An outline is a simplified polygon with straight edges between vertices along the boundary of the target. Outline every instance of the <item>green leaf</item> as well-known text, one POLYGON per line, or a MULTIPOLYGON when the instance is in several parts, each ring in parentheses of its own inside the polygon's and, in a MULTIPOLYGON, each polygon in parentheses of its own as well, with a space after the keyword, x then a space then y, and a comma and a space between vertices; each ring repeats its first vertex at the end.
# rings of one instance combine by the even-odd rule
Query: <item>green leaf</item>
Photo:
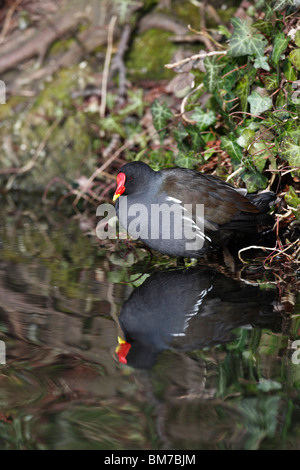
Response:
POLYGON ((298 30, 295 35, 295 39, 294 41, 297 46, 300 47, 300 30, 298 30))
POLYGON ((297 219, 300 220, 300 199, 292 186, 290 186, 289 189, 288 193, 285 194, 284 198, 287 204, 291 207, 295 209, 293 212, 297 219))
POLYGON ((230 38, 231 34, 229 30, 223 25, 219 25, 218 28, 218 33, 225 36, 228 40, 230 38))
POLYGON ((278 64, 280 60, 281 56, 286 49, 290 39, 285 37, 284 33, 280 32, 282 33, 277 34, 274 40, 272 55, 272 60, 275 65, 279 65, 278 64))
POLYGON ((188 146, 184 141, 189 134, 188 133, 186 129, 180 122, 178 127, 173 129, 173 132, 174 138, 177 144, 179 151, 186 152, 187 152, 189 148, 188 146))
POLYGON ((164 129, 168 123, 173 117, 173 114, 165 102, 161 104, 160 104, 158 100, 156 99, 153 103, 151 107, 152 116, 153 118, 153 122, 155 129, 159 132, 160 136, 161 141, 166 133, 164 129))
POLYGON ((255 141, 248 150, 249 155, 253 156, 252 157, 252 161, 255 166, 259 172, 261 172, 265 169, 266 162, 269 158, 273 156, 266 143, 262 141, 255 141))
POLYGON ((195 168, 195 164, 197 161, 195 158, 195 152, 193 151, 191 151, 186 154, 184 154, 180 152, 179 153, 175 160, 175 164, 179 167, 192 169, 195 168))
POLYGON ((126 134, 123 127, 122 126, 118 121, 117 117, 112 116, 108 116, 101 120, 101 128, 105 131, 109 132, 110 134, 114 134, 114 133, 118 134, 125 139, 126 135, 126 134))
POLYGON ((268 96, 262 97, 257 91, 253 91, 249 97, 248 96, 248 101, 250 104, 250 112, 255 115, 259 115, 265 111, 271 109, 272 105, 272 99, 268 96))
POLYGON ((246 149, 254 139, 255 137, 255 131, 248 128, 247 128, 243 130, 240 136, 237 140, 236 142, 243 148, 246 149))
POLYGON ((288 59, 284 61, 283 66, 283 71, 286 79, 290 81, 295 81, 297 78, 297 73, 289 59, 288 59))
POLYGON ((220 79, 218 75, 220 69, 224 67, 224 65, 219 63, 216 58, 217 57, 210 58, 212 57, 206 57, 204 60, 204 64, 206 71, 206 73, 204 79, 204 84, 207 89, 209 92, 213 92, 217 85, 219 79, 220 79))
POLYGON ((289 55, 289 59, 290 59, 294 67, 298 70, 300 70, 300 49, 294 49, 289 55))
POLYGON ((144 273, 136 273, 131 275, 130 274, 129 281, 135 288, 138 287, 144 283, 146 279, 151 275, 147 273, 143 274, 144 273))
POLYGON ((231 22, 234 28, 234 31, 231 38, 229 42, 230 46, 229 49, 228 54, 234 57, 238 57, 246 55, 252 55, 258 57, 264 55, 264 49, 268 41, 250 25, 244 21, 243 22, 238 18, 232 18, 231 22))
MULTIPOLYGON (((275 105, 277 110, 278 110, 282 109, 285 105, 286 101, 286 96, 282 90, 280 90, 280 91, 277 95, 276 99, 276 103, 275 105)), ((281 119, 281 112, 277 112, 276 118, 281 119)))
POLYGON ((279 148, 279 155, 288 162, 291 167, 296 168, 300 168, 300 147, 296 142, 295 144, 294 140, 289 136, 283 138, 279 148))
POLYGON ((190 125, 186 127, 188 134, 191 139, 192 148, 195 152, 199 152, 200 149, 203 148, 204 144, 205 144, 200 133, 203 130, 205 130, 198 125, 190 125))
POLYGON ((257 387, 257 389, 262 391, 265 392, 269 392, 273 390, 279 390, 282 388, 282 384, 276 381, 268 379, 260 378, 257 387))
POLYGON ((143 105, 143 89, 133 91, 129 90, 128 91, 129 102, 127 106, 119 111, 120 116, 121 115, 127 115, 135 113, 139 116, 141 117, 142 115, 144 106, 143 105))
POLYGON ((289 205, 294 208, 298 208, 298 205, 300 210, 300 199, 297 194, 295 190, 292 186, 289 186, 289 190, 287 194, 284 195, 285 199, 288 204, 289 205))
POLYGON ((254 28, 258 30, 262 33, 267 36, 272 36, 274 30, 273 25, 271 21, 258 20, 252 25, 254 28))
POLYGON ((236 69, 236 63, 234 60, 231 64, 231 62, 226 64, 226 65, 222 71, 222 75, 228 75, 223 78, 219 78, 219 88, 225 89, 227 92, 231 91, 237 81, 238 73, 236 69))
POLYGON ((241 173, 240 176, 246 185, 247 191, 250 193, 255 192, 261 189, 265 189, 267 187, 268 181, 267 177, 259 172, 254 170, 246 170, 241 173))
POLYGON ((273 10, 276 11, 281 11, 285 9, 289 6, 294 6, 294 0, 276 0, 274 5, 273 6, 273 10))
POLYGON ((236 92, 239 97, 240 98, 242 111, 246 112, 248 107, 248 97, 250 89, 250 84, 249 77, 250 76, 246 75, 241 79, 240 79, 236 88, 236 92))
POLYGON ((240 163, 243 157, 243 152, 240 146, 236 143, 235 138, 235 136, 231 135, 229 136, 231 137, 223 136, 221 138, 221 149, 225 151, 230 157, 233 161, 235 163, 240 163))
POLYGON ((262 68, 263 70, 270 71, 270 67, 268 63, 268 58, 265 56, 260 56, 255 59, 254 64, 255 69, 257 69, 262 68))
POLYGON ((277 74, 274 73, 270 75, 266 75, 262 77, 261 78, 265 86, 266 90, 270 91, 278 88, 278 81, 277 74))
POLYGON ((203 131, 207 129, 216 122, 216 118, 215 113, 211 110, 207 111, 209 112, 204 112, 201 108, 197 107, 193 113, 191 117, 191 119, 192 119, 197 122, 197 126, 199 131, 203 131))

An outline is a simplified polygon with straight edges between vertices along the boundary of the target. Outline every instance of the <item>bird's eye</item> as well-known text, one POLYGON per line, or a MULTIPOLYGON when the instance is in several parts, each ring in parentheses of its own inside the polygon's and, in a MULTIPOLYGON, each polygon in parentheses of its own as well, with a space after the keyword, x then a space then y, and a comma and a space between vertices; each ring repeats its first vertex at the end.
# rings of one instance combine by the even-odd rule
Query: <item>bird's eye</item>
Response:
POLYGON ((133 175, 132 177, 131 175, 128 181, 133 181, 134 177, 133 179, 133 175))

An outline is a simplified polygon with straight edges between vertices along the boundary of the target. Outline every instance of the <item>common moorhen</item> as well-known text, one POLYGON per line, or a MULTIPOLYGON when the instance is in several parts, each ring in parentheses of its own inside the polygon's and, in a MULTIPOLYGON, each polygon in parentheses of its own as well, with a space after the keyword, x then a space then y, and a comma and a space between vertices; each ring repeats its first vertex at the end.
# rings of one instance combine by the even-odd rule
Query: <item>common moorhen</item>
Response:
POLYGON ((196 268, 168 270, 154 273, 140 286, 135 289, 122 307, 119 317, 119 323, 123 333, 121 344, 117 349, 119 361, 133 367, 148 369, 154 364, 159 353, 165 350, 186 351, 201 349, 231 341, 234 337, 232 330, 239 327, 253 325, 263 328, 269 328, 273 331, 280 331, 282 319, 276 291, 263 289, 234 280, 215 270, 205 266, 200 266, 196 268))
POLYGON ((150 248, 172 256, 185 257, 199 257, 211 247, 217 247, 226 243, 233 233, 256 233, 263 230, 265 226, 273 223, 271 216, 267 213, 276 196, 273 192, 264 192, 254 195, 247 195, 246 189, 238 189, 216 177, 185 168, 177 168, 155 171, 145 163, 137 161, 128 163, 121 168, 117 176, 117 187, 113 199, 116 203, 116 211, 121 225, 133 237, 141 240, 150 248))

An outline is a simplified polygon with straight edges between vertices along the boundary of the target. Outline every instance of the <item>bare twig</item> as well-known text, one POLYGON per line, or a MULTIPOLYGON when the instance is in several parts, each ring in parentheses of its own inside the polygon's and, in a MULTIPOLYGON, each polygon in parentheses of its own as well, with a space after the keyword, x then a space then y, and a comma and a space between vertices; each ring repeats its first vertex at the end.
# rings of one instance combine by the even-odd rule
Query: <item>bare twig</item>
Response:
POLYGON ((6 16, 2 30, 0 36, 0 45, 4 42, 6 34, 7 34, 10 24, 11 19, 15 11, 18 7, 22 0, 16 0, 9 10, 6 16))
POLYGON ((212 52, 196 54, 187 58, 186 58, 174 63, 166 64, 165 65, 166 68, 171 69, 184 64, 190 61, 192 61, 205 58, 210 56, 219 55, 226 55, 227 53, 227 51, 210 51, 212 52))
POLYGON ((244 168, 241 166, 239 167, 232 173, 226 178, 226 182, 228 182, 228 181, 236 176, 243 171, 244 168))
POLYGON ((131 26, 128 24, 126 24, 123 29, 117 52, 113 59, 109 74, 109 79, 117 69, 119 72, 119 85, 118 98, 119 104, 123 104, 124 98, 126 95, 126 70, 124 62, 124 56, 127 49, 130 37, 131 31, 131 26))
POLYGON ((111 154, 115 151, 119 144, 121 139, 120 135, 115 133, 115 134, 112 135, 112 138, 110 144, 104 149, 103 154, 103 158, 108 158, 110 154, 111 154))
MULTIPOLYGON (((274 254, 272 258, 275 256, 284 254, 289 261, 293 261, 295 258, 295 254, 291 255, 287 255, 286 251, 290 249, 294 246, 300 243, 299 240, 295 240, 294 242, 290 244, 284 249, 279 249, 276 247, 271 248, 269 247, 253 245, 240 249, 238 253, 238 256, 242 263, 246 263, 241 256, 241 253, 248 250, 253 249, 259 249, 265 251, 270 251, 274 254)), ((296 251, 296 253, 299 251, 300 245, 299 247, 296 251)))
POLYGON ((191 124, 195 124, 196 122, 193 120, 191 120, 185 116, 185 106, 188 99, 197 91, 201 89, 204 85, 202 82, 200 85, 199 85, 194 89, 190 91, 182 101, 180 109, 182 118, 185 121, 191 124))
POLYGON ((100 118, 104 118, 105 115, 106 103, 107 88, 109 69, 113 46, 113 36, 115 24, 117 20, 117 16, 115 15, 111 18, 108 29, 107 48, 104 66, 103 73, 101 89, 101 97, 100 114, 100 118))
MULTIPOLYGON (((189 25, 188 26, 188 30, 192 32, 198 36, 203 36, 209 40, 209 41, 214 43, 217 47, 221 49, 225 49, 225 46, 224 46, 214 39, 206 30, 198 31, 193 28, 189 25)), ((202 40, 203 39, 200 39, 204 42, 206 42, 202 40)))

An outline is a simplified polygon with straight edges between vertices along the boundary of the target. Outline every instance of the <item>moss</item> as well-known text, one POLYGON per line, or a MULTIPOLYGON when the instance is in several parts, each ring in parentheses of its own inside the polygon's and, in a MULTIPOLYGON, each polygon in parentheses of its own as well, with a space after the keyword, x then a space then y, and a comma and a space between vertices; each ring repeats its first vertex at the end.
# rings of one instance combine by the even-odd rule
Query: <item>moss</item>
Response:
POLYGON ((130 51, 127 60, 128 73, 129 73, 131 79, 136 80, 145 78, 150 79, 165 79, 173 77, 174 73, 163 66, 170 61, 177 48, 177 46, 171 43, 168 39, 171 33, 155 29, 151 29, 136 37, 130 51))
POLYGON ((175 17, 179 19, 184 23, 186 23, 186 25, 191 25, 195 30, 199 29, 200 25, 200 16, 199 7, 196 6, 189 2, 184 2, 176 0, 172 5, 172 10, 175 17))
POLYGON ((218 13, 220 17, 224 23, 230 23, 231 18, 233 18, 236 11, 236 8, 232 7, 227 7, 225 10, 221 9, 217 10, 218 13))
MULTIPOLYGON (((43 88, 37 97, 33 98, 26 106, 21 106, 22 102, 13 97, 9 101, 5 107, 5 115, 0 128, 0 140, 9 133, 15 153, 20 166, 24 166, 27 162, 31 160, 41 142, 45 139, 50 127, 55 120, 61 119, 60 123, 51 134, 31 171, 17 177, 16 184, 19 189, 29 187, 33 190, 42 189, 55 177, 59 176, 72 183, 78 177, 84 175, 88 177, 95 167, 95 162, 91 146, 93 138, 90 123, 92 118, 85 113, 77 110, 72 97, 72 91, 80 89, 90 82, 92 74, 89 70, 75 66, 68 69, 60 70, 52 80, 43 84, 43 88)), ((0 166, 5 168, 15 166, 15 162, 10 161, 10 155, 3 152, 0 155, 0 166)))

